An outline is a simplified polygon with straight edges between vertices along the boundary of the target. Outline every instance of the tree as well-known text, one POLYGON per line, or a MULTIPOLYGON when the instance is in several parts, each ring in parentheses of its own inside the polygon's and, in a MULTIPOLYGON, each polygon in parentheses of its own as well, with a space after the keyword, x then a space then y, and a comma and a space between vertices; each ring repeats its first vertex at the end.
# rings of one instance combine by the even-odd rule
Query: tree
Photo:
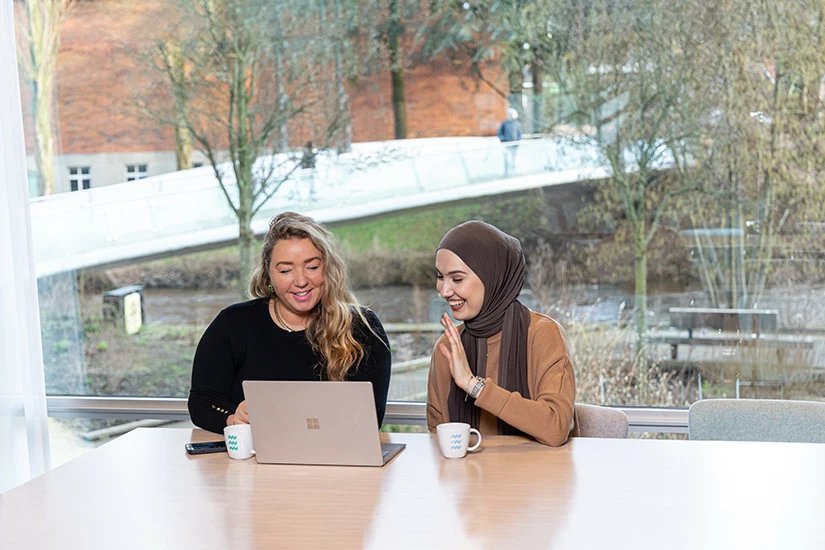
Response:
POLYGON ((547 29, 556 46, 541 62, 571 104, 561 120, 592 128, 594 140, 611 171, 600 206, 608 213, 618 211, 633 235, 635 276, 637 349, 643 360, 647 328, 646 286, 648 246, 663 223, 694 229, 700 274, 713 303, 733 307, 755 307, 779 255, 797 250, 789 223, 820 221, 823 190, 816 183, 823 173, 824 69, 825 8, 819 0, 792 6, 730 1, 710 5, 700 2, 667 3, 647 0, 632 3, 610 2, 582 5, 558 3, 536 20, 547 29), (724 228, 724 247, 712 241, 708 229, 724 228))
POLYGON ((667 169, 687 161, 681 143, 693 138, 696 131, 690 118, 685 118, 684 102, 691 94, 692 73, 696 65, 694 37, 681 18, 680 8, 667 2, 648 1, 631 4, 579 4, 557 3, 535 20, 553 38, 539 62, 559 85, 570 105, 568 111, 559 113, 561 122, 592 129, 592 137, 580 138, 594 146, 611 173, 602 188, 602 207, 616 213, 614 222, 628 225, 633 245, 635 297, 634 311, 638 361, 642 369, 641 382, 646 381, 648 319, 647 288, 649 246, 666 218, 675 198, 696 188, 691 181, 684 185, 668 176, 667 169))
POLYGON ((38 172, 38 190, 41 195, 54 194, 54 158, 55 152, 53 122, 53 106, 55 90, 56 64, 63 22, 75 0, 26 0, 27 26, 23 34, 25 42, 25 54, 21 50, 22 64, 31 80, 33 112, 36 145, 34 154, 38 172))
MULTIPOLYGON (((190 107, 185 94, 174 94, 174 122, 176 166, 178 170, 184 170, 192 168, 191 154, 193 149, 192 136, 187 124, 190 107)), ((158 52, 161 56, 168 80, 174 89, 186 86, 186 67, 187 61, 183 54, 181 45, 173 39, 161 41, 157 44, 158 52)))
POLYGON ((697 96, 704 99, 706 116, 703 142, 694 144, 690 154, 696 161, 689 177, 703 180, 709 192, 704 198, 694 197, 689 219, 696 232, 694 249, 703 283, 714 306, 756 308, 779 258, 803 260, 817 249, 813 242, 806 243, 805 229, 822 222, 823 187, 818 184, 824 171, 825 131, 825 3, 817 0, 792 5, 778 5, 759 3, 721 2, 705 9, 696 31, 704 33, 706 77, 696 82, 697 96), (723 228, 724 236, 713 238, 707 229, 723 228), (752 38, 742 41, 744 33, 752 38))
POLYGON ((179 17, 157 48, 155 62, 172 97, 172 108, 145 97, 141 105, 148 115, 172 125, 180 125, 191 135, 195 145, 208 158, 225 197, 238 220, 241 271, 239 283, 242 296, 247 296, 246 284, 254 266, 254 234, 251 227, 252 218, 301 164, 298 155, 287 154, 289 125, 301 126, 301 143, 310 140, 324 148, 341 124, 342 116, 326 119, 316 107, 324 102, 319 95, 322 65, 325 59, 324 42, 315 34, 317 13, 312 4, 296 5, 293 0, 286 5, 260 0, 179 0, 179 17))
POLYGON ((494 0, 476 0, 472 2, 458 2, 454 0, 433 0, 426 36, 425 51, 432 57, 446 50, 462 52, 470 59, 476 76, 509 102, 510 106, 519 111, 523 111, 524 79, 529 78, 531 86, 530 118, 524 121, 528 132, 544 132, 549 128, 544 119, 546 114, 543 95, 545 72, 544 60, 557 45, 557 41, 548 32, 543 18, 547 7, 541 3, 519 0, 508 2, 501 2, 494 0), (507 89, 503 91, 484 71, 490 65, 502 71, 506 77, 507 89))

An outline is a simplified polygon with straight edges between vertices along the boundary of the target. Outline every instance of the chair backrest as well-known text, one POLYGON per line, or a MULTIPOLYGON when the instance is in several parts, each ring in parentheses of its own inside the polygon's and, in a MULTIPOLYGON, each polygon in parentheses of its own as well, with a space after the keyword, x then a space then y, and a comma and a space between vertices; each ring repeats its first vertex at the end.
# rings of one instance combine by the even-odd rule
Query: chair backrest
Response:
POLYGON ((621 410, 600 406, 576 403, 575 408, 575 424, 572 436, 580 437, 603 438, 627 438, 628 432, 628 418, 621 410))
POLYGON ((737 399, 708 399, 693 403, 688 412, 689 439, 697 440, 767 441, 825 443, 825 403, 817 402, 782 400, 737 399))

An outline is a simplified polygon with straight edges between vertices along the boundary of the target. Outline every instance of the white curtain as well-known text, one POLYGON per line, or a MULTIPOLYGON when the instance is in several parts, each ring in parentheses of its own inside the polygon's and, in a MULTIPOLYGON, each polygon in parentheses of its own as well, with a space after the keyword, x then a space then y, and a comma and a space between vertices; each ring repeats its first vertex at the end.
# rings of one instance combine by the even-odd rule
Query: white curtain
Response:
POLYGON ((0 0, 0 493, 43 473, 49 468, 49 445, 38 303, 32 246, 25 150, 15 39, 13 4, 12 0, 0 0))

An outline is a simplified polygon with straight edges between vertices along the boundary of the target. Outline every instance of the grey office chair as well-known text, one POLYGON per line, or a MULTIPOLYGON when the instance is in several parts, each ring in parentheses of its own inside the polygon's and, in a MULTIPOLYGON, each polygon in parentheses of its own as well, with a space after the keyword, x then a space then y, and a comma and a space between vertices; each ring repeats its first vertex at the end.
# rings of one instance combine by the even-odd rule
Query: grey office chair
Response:
POLYGON ((709 399, 695 402, 690 408, 688 415, 689 439, 697 440, 767 441, 825 443, 825 403, 815 402, 784 400, 731 399, 709 399))
POLYGON ((621 410, 600 406, 576 403, 575 408, 575 414, 576 420, 572 436, 577 437, 606 438, 627 438, 629 425, 627 416, 621 410))

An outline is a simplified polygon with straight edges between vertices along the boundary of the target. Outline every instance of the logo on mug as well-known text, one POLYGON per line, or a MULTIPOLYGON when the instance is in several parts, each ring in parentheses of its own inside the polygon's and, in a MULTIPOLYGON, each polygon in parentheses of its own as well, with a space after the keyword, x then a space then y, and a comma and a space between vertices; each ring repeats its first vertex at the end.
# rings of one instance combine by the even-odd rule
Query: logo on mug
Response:
POLYGON ((460 450, 462 446, 462 434, 450 434, 450 450, 460 450))
POLYGON ((228 435, 227 438, 228 440, 229 450, 235 451, 239 450, 238 440, 238 436, 236 435, 228 435))
POLYGON ((320 428, 319 418, 306 418, 307 429, 314 430, 319 430, 320 428))

